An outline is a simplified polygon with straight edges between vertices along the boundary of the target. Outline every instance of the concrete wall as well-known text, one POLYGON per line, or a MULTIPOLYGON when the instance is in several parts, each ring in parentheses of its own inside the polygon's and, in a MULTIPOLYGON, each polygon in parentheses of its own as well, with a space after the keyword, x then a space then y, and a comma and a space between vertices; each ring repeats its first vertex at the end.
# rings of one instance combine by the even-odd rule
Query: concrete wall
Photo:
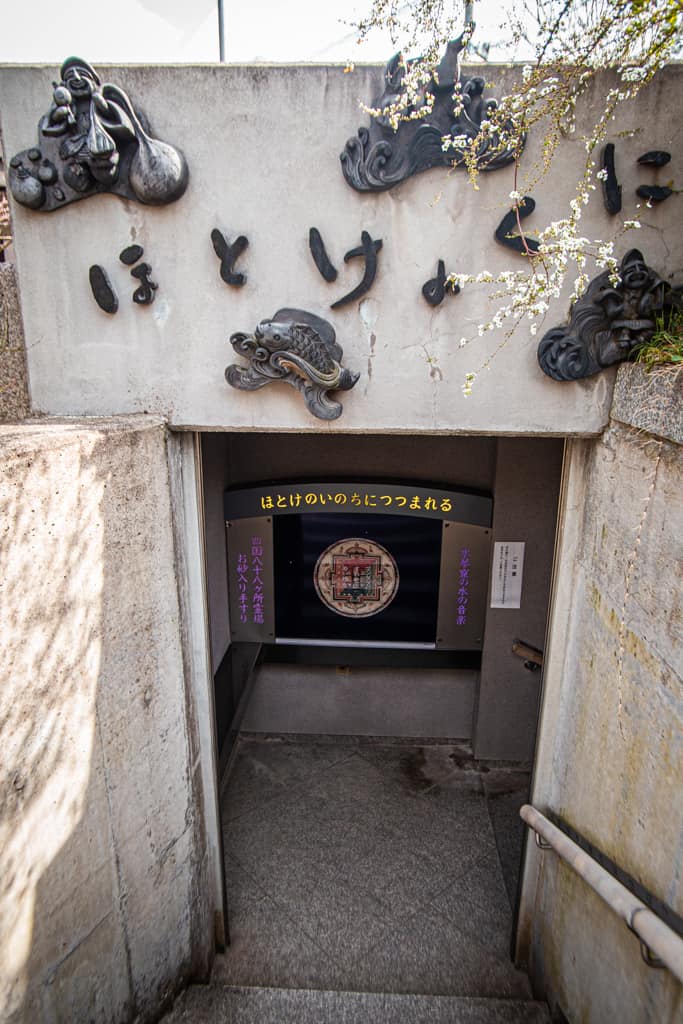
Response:
POLYGON ((223 459, 229 463, 229 483, 234 486, 280 479, 316 479, 321 477, 362 478, 414 481, 430 481, 450 486, 492 491, 496 464, 496 440, 491 437, 388 437, 376 434, 359 436, 315 436, 260 434, 237 434, 224 438, 214 435, 204 440, 223 450, 223 459))
MULTIPOLYGON (((556 585, 532 803, 541 811, 553 811, 677 913, 683 915, 683 808, 680 773, 683 762, 683 685, 681 680, 683 531, 682 372, 649 378, 637 366, 620 369, 619 398, 609 430, 597 441, 571 441, 556 585), (672 440, 630 426, 630 422, 665 420, 672 440)), ((530 968, 536 987, 575 1024, 602 1024, 613 1019, 628 1024, 672 1024, 683 1016, 683 989, 666 970, 649 970, 641 960, 638 941, 615 915, 551 852, 540 853, 528 839, 518 951, 530 968)))
POLYGON ((226 448, 224 435, 205 434, 201 439, 203 495, 203 511, 206 558, 207 595, 209 612, 211 657, 213 672, 217 671, 230 643, 226 533, 225 516, 223 509, 223 495, 230 482, 229 469, 229 459, 226 448))
POLYGON ((165 427, 157 418, 141 418, 85 423, 34 422, 0 429, 0 502, 3 530, 0 545, 0 752, 0 1018, 13 1022, 149 1020, 185 978, 206 973, 213 934, 210 874, 198 762, 198 744, 181 638, 184 632, 178 593, 182 574, 176 567, 165 427))
MULTIPOLYGON (((16 256, 25 319, 33 411, 63 415, 99 415, 149 411, 162 414, 176 426, 248 430, 446 432, 506 434, 595 434, 606 424, 614 373, 563 386, 544 376, 536 362, 537 341, 523 323, 507 345, 503 329, 478 339, 476 326, 495 308, 486 286, 470 286, 432 310, 420 293, 442 257, 449 271, 515 270, 525 259, 494 243, 493 234, 509 207, 513 187, 531 191, 538 211, 527 224, 530 232, 565 214, 586 157, 582 131, 585 115, 601 103, 607 83, 595 83, 578 105, 578 130, 565 139, 552 176, 531 186, 541 154, 542 134, 532 132, 516 183, 512 167, 482 175, 477 193, 468 185, 465 173, 431 170, 381 195, 359 195, 343 180, 338 154, 367 118, 358 105, 376 94, 383 69, 367 65, 345 75, 342 66, 100 67, 103 76, 125 88, 150 119, 155 134, 180 146, 189 160, 191 177, 187 193, 171 207, 153 208, 107 196, 94 197, 47 215, 13 206, 16 256), (281 384, 255 394, 235 391, 224 381, 224 368, 236 358, 228 340, 234 331, 249 331, 282 306, 297 306, 328 317, 335 326, 348 365, 363 375, 353 391, 343 395, 344 413, 334 424, 323 425, 307 412, 298 393, 281 384), (383 240, 376 283, 361 301, 332 312, 329 305, 356 285, 362 274, 358 259, 343 265, 343 253, 359 244, 362 229, 383 240), (118 253, 132 241, 142 245, 160 289, 151 308, 134 306, 129 271, 118 262, 118 253), (248 281, 240 290, 223 284, 209 237, 214 228, 250 239, 239 265, 248 281), (120 311, 112 317, 98 309, 89 290, 88 269, 92 263, 105 267, 120 298, 120 311), (334 286, 324 283, 307 249, 309 227, 318 227, 340 275, 334 286), (490 369, 479 377, 472 400, 461 394, 465 375, 482 367, 496 350, 490 369), (460 349, 462 335, 475 339, 460 349)), ((608 239, 619 235, 624 219, 636 215, 635 187, 645 174, 635 161, 648 148, 681 152, 682 123, 676 115, 683 66, 671 66, 613 125, 625 209, 610 219, 596 190, 584 215, 586 234, 608 239)), ((48 110, 56 68, 0 68, 2 130, 7 157, 35 143, 38 119, 48 110)), ((619 239, 619 255, 636 243, 662 275, 680 272, 683 248, 674 213, 681 201, 676 195, 661 206, 642 212, 643 231, 619 239)), ((488 67, 492 95, 511 87, 513 70, 488 67)), ((569 294, 554 301, 547 325, 564 321, 569 294)))
MULTIPOLYGON (((484 176, 474 194, 461 173, 430 172, 380 196, 358 196, 342 180, 337 153, 365 119, 356 102, 374 95, 382 69, 319 67, 100 68, 132 95, 159 136, 182 147, 191 165, 191 186, 179 203, 158 210, 103 195, 49 215, 13 208, 19 288, 26 332, 32 411, 79 417, 153 412, 179 427, 282 434, 257 464, 249 444, 231 436, 228 469, 232 481, 307 473, 327 455, 335 472, 359 473, 358 434, 432 434, 428 439, 404 438, 387 459, 380 441, 362 440, 366 472, 417 479, 454 452, 446 482, 507 489, 532 506, 533 487, 542 488, 545 522, 548 476, 527 466, 522 484, 494 469, 492 441, 464 437, 462 450, 437 434, 596 434, 607 423, 614 373, 565 387, 544 377, 535 362, 537 339, 522 330, 501 350, 466 401, 461 381, 502 345, 502 333, 459 349, 460 336, 474 334, 487 306, 485 290, 471 287, 432 311, 419 291, 442 257, 450 270, 510 269, 521 261, 491 241, 515 185, 512 168, 484 176), (284 385, 251 395, 228 388, 222 371, 235 358, 227 338, 288 304, 331 318, 349 366, 363 373, 338 422, 322 425, 284 385), (384 241, 377 281, 365 299, 333 314, 329 304, 357 282, 361 268, 340 260, 366 230, 384 241), (223 285, 209 238, 213 228, 250 237, 241 265, 249 280, 241 291, 223 285), (150 309, 132 305, 130 279, 117 254, 132 241, 142 244, 160 290, 150 309), (88 267, 105 266, 119 294, 120 311, 111 318, 98 309, 88 287, 88 267), (324 285, 308 254, 308 228, 317 225, 341 274, 335 286, 324 285), (297 440, 318 431, 311 450, 297 440)), ((0 815, 1 1006, 11 1021, 144 1019, 182 977, 206 968, 216 876, 206 845, 211 710, 209 697, 195 715, 188 679, 206 656, 201 629, 188 638, 183 616, 197 605, 201 573, 188 446, 172 441, 170 467, 161 419, 40 425, 2 431, 3 542, 0 552, 2 686, 0 815), (183 497, 184 534, 170 511, 183 497)), ((635 412, 621 396, 605 438, 571 444, 535 795, 538 807, 555 810, 681 913, 681 823, 676 774, 681 758, 681 696, 674 644, 680 641, 680 447, 666 433, 655 402, 641 401, 635 412)), ((552 856, 529 849, 519 944, 539 986, 576 1021, 668 1021, 680 1010, 680 991, 665 974, 645 972, 635 941, 552 856)), ((683 66, 670 67, 613 125, 626 218, 636 215, 637 156, 648 149, 682 150, 678 105, 683 66)), ((34 143, 38 119, 48 107, 56 68, 0 68, 2 128, 7 156, 34 143)), ((662 275, 681 279, 683 251, 674 198, 639 214, 644 230, 619 241, 618 253, 636 243, 662 275)), ((582 112, 600 102, 604 82, 583 97, 576 134, 565 139, 557 173, 533 188, 540 226, 564 210, 583 160, 582 112)), ((227 645, 220 561, 209 572, 214 662, 227 645)), ((491 743, 505 738, 511 688, 504 673, 489 691, 491 743)), ((586 234, 618 236, 622 218, 609 219, 596 191, 586 214, 586 234)), ((533 621, 514 620, 523 638, 541 645, 540 604, 533 621)), ((522 173, 532 175, 542 141, 535 133, 522 160, 522 173)), ((222 476, 214 481, 211 536, 217 537, 222 476)), ((530 684, 524 700, 528 736, 537 694, 530 684)), ((565 319, 567 297, 556 300, 547 324, 565 319)), ((548 563, 535 562, 533 580, 545 587, 548 563)), ((513 72, 490 70, 502 90, 513 72)))
POLYGON ((527 670, 523 661, 512 653, 512 645, 519 639, 541 650, 544 646, 556 530, 563 447, 559 441, 500 438, 497 445, 492 543, 518 541, 526 543, 520 609, 488 607, 487 611, 474 744, 475 757, 482 759, 533 760, 542 672, 527 670))
POLYGON ((256 671, 253 691, 241 727, 246 732, 354 736, 417 737, 469 740, 472 732, 473 706, 479 672, 463 669, 414 669, 402 667, 387 668, 350 666, 262 664, 256 671))

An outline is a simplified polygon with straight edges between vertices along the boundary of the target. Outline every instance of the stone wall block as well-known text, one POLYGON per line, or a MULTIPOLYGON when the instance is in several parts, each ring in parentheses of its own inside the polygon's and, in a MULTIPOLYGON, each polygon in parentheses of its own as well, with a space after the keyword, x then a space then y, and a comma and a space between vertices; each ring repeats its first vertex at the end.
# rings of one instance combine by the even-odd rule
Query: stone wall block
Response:
MULTIPOLYGON (((650 383, 639 366, 621 370, 611 426, 599 440, 570 442, 562 543, 560 547, 532 802, 542 811, 557 814, 680 916, 683 912, 682 862, 683 806, 680 799, 680 767, 683 762, 683 682, 681 675, 683 544, 683 448, 669 437, 677 414, 664 421, 640 398, 650 383), (629 381, 637 394, 625 393, 629 381)), ((642 962, 638 941, 593 892, 551 852, 541 853, 528 841, 518 949, 521 960, 529 964, 536 987, 571 1018, 594 1024, 617 1018, 627 1024, 678 1019, 683 991, 670 972, 649 970, 642 962)), ((666 383, 669 404, 680 409, 675 372, 666 383)))
POLYGON ((0 769, 0 1016, 14 1022, 69 1020, 104 1022, 147 1021, 187 978, 211 938, 206 925, 206 849, 190 735, 177 583, 165 426, 160 420, 141 417, 117 420, 63 423, 42 421, 0 428, 0 516, 6 528, 0 541, 0 664, 1 668, 0 769))

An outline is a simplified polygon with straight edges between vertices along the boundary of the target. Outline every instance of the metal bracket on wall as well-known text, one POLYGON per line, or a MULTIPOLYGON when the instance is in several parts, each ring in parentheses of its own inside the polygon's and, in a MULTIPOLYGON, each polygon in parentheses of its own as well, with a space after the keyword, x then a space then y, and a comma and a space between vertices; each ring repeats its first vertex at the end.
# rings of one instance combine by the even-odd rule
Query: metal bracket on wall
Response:
POLYGON ((640 950, 642 958, 647 967, 654 969, 662 969, 666 967, 663 961, 653 953, 646 943, 641 940, 640 943, 640 950))
POLYGON ((637 907, 630 916, 627 925, 630 931, 638 938, 639 942, 641 957, 646 966, 653 969, 660 969, 666 966, 664 962, 656 955, 638 933, 635 928, 633 923, 637 914, 648 908, 642 907, 637 907))
POLYGON ((521 640, 515 640, 511 649, 513 654, 524 660, 524 667, 530 671, 536 671, 543 667, 543 652, 521 640))

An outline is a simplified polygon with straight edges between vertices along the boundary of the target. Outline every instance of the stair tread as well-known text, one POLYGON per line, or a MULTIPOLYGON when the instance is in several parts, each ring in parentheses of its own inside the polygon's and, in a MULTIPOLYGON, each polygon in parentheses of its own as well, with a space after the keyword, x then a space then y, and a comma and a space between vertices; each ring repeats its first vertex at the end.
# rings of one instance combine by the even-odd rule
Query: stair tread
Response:
POLYGON ((454 996, 325 991, 305 989, 259 988, 212 985, 191 985, 177 1001, 172 1011, 164 1019, 164 1024, 399 1024, 523 1024, 551 1024, 546 1003, 519 999, 505 999, 474 996, 454 996))

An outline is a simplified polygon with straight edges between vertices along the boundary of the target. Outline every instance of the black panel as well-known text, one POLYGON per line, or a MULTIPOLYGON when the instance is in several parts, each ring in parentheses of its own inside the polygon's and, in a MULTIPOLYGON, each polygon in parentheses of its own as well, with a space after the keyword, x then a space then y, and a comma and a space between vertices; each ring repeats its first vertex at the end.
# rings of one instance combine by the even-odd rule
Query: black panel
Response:
POLYGON ((263 645, 263 661, 275 664, 328 665, 334 666, 429 669, 464 669, 479 670, 481 666, 481 651, 457 651, 421 648, 412 649, 385 647, 349 647, 340 642, 340 646, 298 645, 263 645))
POLYGON ((436 630, 442 531, 442 521, 416 517, 351 514, 327 515, 308 515, 274 517, 276 636, 283 637, 358 641, 434 643, 436 630), (325 606, 317 595, 314 582, 314 570, 319 557, 332 543, 354 537, 362 537, 376 542, 388 550, 397 563, 400 579, 398 591, 391 604, 377 614, 364 618, 351 618, 337 614, 325 606))
POLYGON ((216 732, 217 746, 220 753, 224 746, 236 708, 235 694, 233 695, 230 650, 224 657, 214 677, 214 701, 216 720, 216 732))

